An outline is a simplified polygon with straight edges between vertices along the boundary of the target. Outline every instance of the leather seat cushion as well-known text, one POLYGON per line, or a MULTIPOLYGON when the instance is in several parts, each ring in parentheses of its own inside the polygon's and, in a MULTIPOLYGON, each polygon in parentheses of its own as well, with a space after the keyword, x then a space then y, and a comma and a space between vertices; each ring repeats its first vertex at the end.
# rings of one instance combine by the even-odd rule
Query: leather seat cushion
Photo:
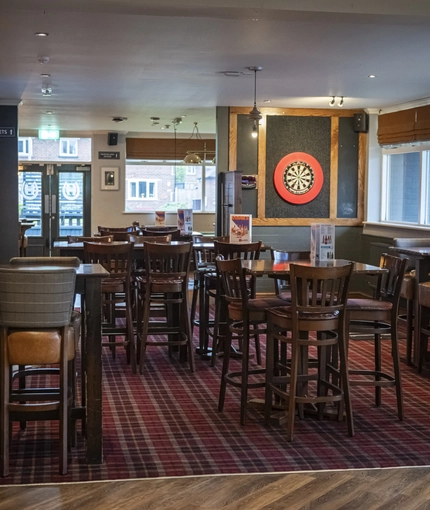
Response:
POLYGON ((401 297, 408 300, 413 300, 415 297, 415 289, 416 281, 414 275, 410 274, 406 274, 402 282, 401 291, 401 297))
POLYGON ((420 306, 422 306, 430 308, 430 282, 419 283, 419 302, 420 306))
MULTIPOLYGON (((283 301, 277 297, 269 297, 265 298, 248 299, 248 307, 249 317, 251 321, 256 321, 265 322, 267 315, 267 309, 281 306, 283 303, 283 301)), ((243 319, 243 309, 241 301, 237 301, 229 304, 228 308, 230 319, 239 321, 243 319)))
MULTIPOLYGON (((30 331, 26 330, 9 330, 9 334, 7 340, 9 364, 14 365, 36 365, 55 364, 60 362, 61 335, 59 328, 46 328, 44 329, 30 331)), ((73 328, 69 326, 66 336, 68 359, 69 361, 75 358, 75 332, 73 328)))
MULTIPOLYGON (((316 321, 335 319, 339 317, 339 311, 335 311, 331 313, 313 313, 299 312, 299 319, 303 320, 316 321)), ((292 308, 289 306, 282 306, 284 307, 274 308, 269 310, 270 314, 279 318, 284 318, 290 320, 292 319, 292 308)))
POLYGON ((381 301, 373 299, 361 298, 349 298, 347 301, 347 310, 358 310, 363 311, 367 310, 372 311, 390 311, 392 308, 392 303, 385 301, 381 301))

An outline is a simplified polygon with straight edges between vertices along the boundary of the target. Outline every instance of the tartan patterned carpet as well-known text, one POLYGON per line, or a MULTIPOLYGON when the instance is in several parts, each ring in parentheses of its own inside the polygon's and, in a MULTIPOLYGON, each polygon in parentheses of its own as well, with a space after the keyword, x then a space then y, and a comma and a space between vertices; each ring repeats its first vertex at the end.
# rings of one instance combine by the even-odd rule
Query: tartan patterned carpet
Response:
MULTIPOLYGON (((103 356, 103 416, 104 462, 101 466, 85 465, 84 440, 79 435, 77 446, 71 450, 68 475, 58 475, 58 447, 57 422, 29 423, 25 432, 20 432, 18 424, 14 424, 9 476, 1 480, 0 484, 62 482, 169 476, 332 469, 419 466, 430 464, 430 382, 428 372, 418 375, 402 361, 405 411, 405 421, 399 422, 396 415, 394 388, 383 388, 383 406, 377 409, 373 404, 373 389, 353 388, 353 406, 356 434, 352 439, 347 435, 346 424, 327 420, 319 421, 311 417, 296 421, 295 438, 291 444, 285 443, 283 426, 265 426, 261 412, 254 410, 249 412, 247 425, 243 428, 239 423, 239 389, 228 387, 224 412, 217 411, 221 361, 213 369, 207 361, 196 355, 196 372, 192 375, 187 365, 169 357, 164 347, 152 347, 148 352, 144 375, 134 375, 126 363, 124 349, 118 349, 116 361, 106 349, 103 356)), ((372 359, 372 341, 352 341, 350 354, 351 366, 369 363, 372 359)), ((389 359, 389 341, 383 341, 384 357, 389 359)), ((251 392, 251 396, 262 396, 261 389, 251 392)), ((404 339, 400 344, 404 358, 404 339)))

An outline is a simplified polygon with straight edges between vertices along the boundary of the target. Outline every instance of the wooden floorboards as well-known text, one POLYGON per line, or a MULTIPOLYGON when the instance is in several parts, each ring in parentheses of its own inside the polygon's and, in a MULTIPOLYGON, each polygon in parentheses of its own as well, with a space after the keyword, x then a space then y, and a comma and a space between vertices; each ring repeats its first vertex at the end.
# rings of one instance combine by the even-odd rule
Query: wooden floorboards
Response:
POLYGON ((53 510, 72 509, 135 510, 169 509, 182 510, 297 510, 301 509, 336 510, 395 510, 421 510, 430 509, 430 467, 384 469, 262 474, 228 475, 93 482, 46 485, 27 485, 0 486, 0 510, 23 510, 32 509, 53 510))

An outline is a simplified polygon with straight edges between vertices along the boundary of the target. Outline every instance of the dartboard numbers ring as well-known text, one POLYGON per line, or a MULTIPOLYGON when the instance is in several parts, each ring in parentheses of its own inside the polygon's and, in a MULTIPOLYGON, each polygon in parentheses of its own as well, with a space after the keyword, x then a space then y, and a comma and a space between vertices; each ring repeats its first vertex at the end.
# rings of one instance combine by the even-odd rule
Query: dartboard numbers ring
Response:
POLYGON ((323 182, 323 174, 322 169, 317 160, 307 153, 292 153, 282 158, 276 166, 274 174, 274 181, 275 189, 284 200, 294 204, 302 204, 310 202, 318 195, 322 188, 323 182))

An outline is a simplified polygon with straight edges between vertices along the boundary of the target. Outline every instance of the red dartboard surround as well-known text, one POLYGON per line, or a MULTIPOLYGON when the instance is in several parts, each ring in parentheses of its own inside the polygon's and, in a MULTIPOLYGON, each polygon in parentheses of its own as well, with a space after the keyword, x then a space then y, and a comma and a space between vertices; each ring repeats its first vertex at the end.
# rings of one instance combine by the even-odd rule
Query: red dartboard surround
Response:
POLYGON ((324 180, 323 172, 320 164, 314 157, 306 153, 300 152, 294 152, 283 157, 278 163, 274 172, 274 186, 281 198, 288 202, 295 204, 304 204, 309 202, 316 198, 320 192, 322 188, 324 180))

